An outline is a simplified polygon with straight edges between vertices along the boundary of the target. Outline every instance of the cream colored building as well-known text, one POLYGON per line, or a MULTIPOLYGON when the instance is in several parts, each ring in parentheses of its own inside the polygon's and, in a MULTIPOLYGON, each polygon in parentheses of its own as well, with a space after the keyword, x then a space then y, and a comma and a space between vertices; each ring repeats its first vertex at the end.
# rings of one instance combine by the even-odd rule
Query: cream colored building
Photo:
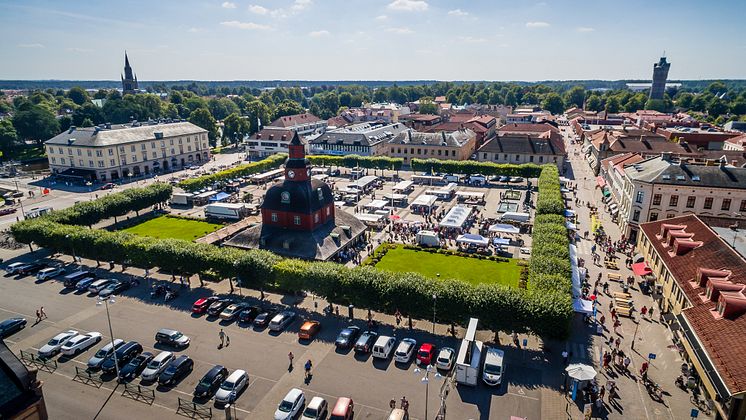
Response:
POLYGON ((413 158, 421 159, 468 160, 474 152, 476 145, 476 133, 470 129, 462 129, 451 132, 423 133, 409 129, 398 134, 392 139, 386 143, 386 155, 395 158, 402 158, 405 166, 410 165, 413 158))
POLYGON ((112 126, 104 126, 80 128, 73 127, 45 142, 45 146, 50 168, 53 174, 77 180, 107 182, 132 176, 171 171, 195 164, 200 164, 210 160, 210 151, 207 131, 189 122, 174 123, 112 126))

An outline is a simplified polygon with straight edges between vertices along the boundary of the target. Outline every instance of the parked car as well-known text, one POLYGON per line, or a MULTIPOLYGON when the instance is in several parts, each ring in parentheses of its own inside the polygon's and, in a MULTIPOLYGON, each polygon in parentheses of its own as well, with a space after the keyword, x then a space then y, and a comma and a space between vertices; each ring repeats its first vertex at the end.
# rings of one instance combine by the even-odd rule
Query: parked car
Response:
POLYGON ((415 339, 410 338, 403 338, 397 347, 394 357, 395 362, 404 363, 408 363, 410 360, 415 350, 417 344, 415 339))
POLYGON ((506 176, 499 176, 498 181, 501 182, 508 182, 510 181, 510 177, 506 176))
POLYGON ((317 396, 312 398, 301 416, 301 420, 313 420, 326 419, 328 411, 328 404, 324 398, 317 396))
POLYGON ((417 364, 428 365, 432 363, 435 354, 436 348, 433 344, 429 343, 423 343, 420 347, 417 353, 416 360, 417 364))
POLYGON ((243 370, 236 370, 227 377, 222 383, 216 393, 215 396, 216 401, 222 403, 231 403, 235 401, 239 393, 243 391, 249 385, 249 375, 243 370))
POLYGON ((108 190, 112 189, 117 185, 113 183, 107 183, 100 187, 100 190, 108 190))
POLYGON ((22 275, 28 275, 33 274, 37 272, 42 269, 47 267, 47 264, 43 262, 35 262, 28 264, 18 268, 17 274, 22 275))
POLYGON ((46 358, 51 357, 58 353, 62 347, 64 345, 71 339, 77 335, 78 335, 78 331, 74 330, 69 330, 64 332, 60 333, 55 336, 46 344, 39 349, 38 353, 39 357, 46 358))
POLYGON ((234 303, 234 299, 229 299, 220 299, 211 304, 208 308, 207 311, 208 316, 218 316, 225 308, 234 303))
POLYGON ((268 310, 261 313, 256 316, 252 324, 258 327, 266 327, 272 319, 273 319, 277 312, 272 310, 268 310))
POLYGON ((436 368, 448 371, 453 367, 453 363, 455 359, 456 354, 454 349, 449 347, 443 347, 439 352, 436 361, 436 368))
POLYGON ((135 357, 126 364, 120 371, 120 381, 127 381, 132 380, 136 377, 142 373, 142 372, 154 357, 153 353, 147 352, 143 352, 135 357))
POLYGON ((77 287, 78 282, 86 278, 95 278, 95 275, 85 270, 78 270, 66 275, 63 280, 63 283, 66 288, 70 288, 77 287))
POLYGON ((111 284, 115 282, 115 280, 111 279, 99 279, 90 284, 89 288, 88 289, 89 293, 96 295, 102 291, 104 289, 111 284))
POLYGON ((258 306, 252 306, 245 308, 239 313, 238 317, 238 321, 242 323, 250 323, 255 320, 257 315, 261 312, 261 308, 258 306))
POLYGON ((102 334, 98 332, 90 332, 85 334, 78 334, 70 339, 60 348, 60 352, 64 355, 69 356, 74 356, 86 350, 101 341, 102 337, 102 334))
POLYGON ((321 327, 320 321, 310 320, 306 320, 301 326, 298 334, 300 339, 310 340, 317 334, 321 327))
POLYGON ((6 207, 1 209, 0 210, 0 216, 5 215, 11 214, 16 212, 17 210, 16 208, 10 207, 6 207))
POLYGON ((159 375, 158 380, 159 384, 165 386, 171 386, 190 373, 193 369, 194 365, 194 361, 186 355, 180 355, 169 363, 165 370, 159 375))
POLYGON ((25 266, 29 264, 28 263, 22 262, 13 262, 15 263, 8 264, 5 268, 7 275, 11 275, 16 274, 20 268, 25 266))
POLYGON ((354 351, 361 353, 369 353, 372 349, 373 345, 377 339, 378 334, 372 331, 364 331, 361 335, 356 342, 354 346, 354 351))
POLYGON ((139 355, 144 350, 141 344, 135 341, 130 341, 119 348, 111 355, 107 357, 101 366, 101 370, 106 373, 116 372, 117 368, 121 369, 125 365, 132 359, 139 355))
POLYGON ((329 416, 329 420, 351 420, 354 415, 354 404, 352 399, 347 397, 340 397, 335 404, 330 417, 329 416))
POLYGON ((91 285, 96 281, 96 277, 83 277, 85 278, 81 278, 76 281, 75 286, 76 291, 80 292, 84 292, 88 290, 91 285))
POLYGON ((13 317, 0 322, 0 338, 5 338, 25 328, 27 322, 25 318, 19 317, 13 317))
POLYGON ((372 354, 374 358, 384 359, 388 359, 394 349, 396 339, 393 337, 382 335, 378 337, 373 347, 372 354))
POLYGON ((156 333, 155 337, 155 341, 159 343, 164 344, 178 348, 184 348, 190 344, 190 338, 182 333, 176 330, 165 328, 163 328, 156 333))
POLYGON ((88 360, 87 365, 88 370, 96 370, 100 369, 101 365, 107 357, 120 347, 125 344, 125 341, 121 339, 115 339, 113 343, 108 343, 100 349, 88 360))
POLYGON ((201 378, 194 391, 194 396, 198 398, 211 398, 217 391, 223 382, 228 376, 228 369, 221 365, 217 365, 212 368, 201 378))
POLYGON ((293 419, 299 413, 305 402, 304 392, 297 388, 292 388, 287 394, 280 403, 274 415, 274 420, 286 420, 293 419))
POLYGON ((273 317, 269 324, 269 330, 274 331, 280 331, 286 328, 294 319, 296 314, 291 311, 283 311, 273 317))
POLYGON ((249 305, 245 303, 234 303, 225 308, 220 314, 219 318, 223 320, 232 320, 236 318, 240 312, 249 305))
POLYGON ((99 297, 106 298, 113 295, 117 295, 126 290, 130 288, 131 284, 129 281, 114 281, 109 284, 98 293, 99 297))
POLYGON ((211 297, 201 298, 194 302, 192 309, 192 313, 197 314, 202 314, 206 312, 209 306, 221 298, 214 296, 209 296, 211 297))
POLYGON ((38 280, 45 280, 50 279, 64 273, 64 269, 61 267, 47 267, 42 269, 38 272, 36 276, 38 280))
POLYGON ((516 183, 525 181, 523 177, 515 176, 517 177, 512 177, 510 178, 510 182, 514 182, 516 183))
POLYGON ((174 353, 167 351, 163 351, 160 353, 150 361, 146 367, 142 372, 142 380, 149 382, 153 382, 157 380, 160 373, 164 371, 168 365, 174 358, 174 353))
POLYGON ((356 326, 348 326, 341 331, 337 337, 335 343, 336 347, 344 349, 351 347, 355 342, 357 338, 360 333, 360 328, 356 326))
POLYGON ((504 357, 504 353, 502 350, 495 348, 488 348, 485 357, 483 365, 483 380, 487 385, 494 386, 500 385, 504 371, 503 367, 504 357))

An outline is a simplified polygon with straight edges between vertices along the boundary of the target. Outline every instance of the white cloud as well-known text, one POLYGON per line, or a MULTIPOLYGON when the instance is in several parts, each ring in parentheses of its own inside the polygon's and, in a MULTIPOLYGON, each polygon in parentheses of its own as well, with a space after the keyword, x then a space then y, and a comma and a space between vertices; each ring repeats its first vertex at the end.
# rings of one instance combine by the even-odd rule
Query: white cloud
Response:
POLYGON ((527 22, 526 25, 527 28, 543 28, 548 27, 551 25, 549 23, 541 21, 536 21, 534 22, 527 22))
POLYGON ((382 21, 388 20, 388 16, 384 15, 380 15, 376 17, 375 20, 382 21))
POLYGON ((248 8, 250 12, 256 14, 261 15, 265 15, 270 12, 270 10, 260 5, 250 5, 248 8))
POLYGON ((313 31, 309 33, 309 36, 316 38, 330 35, 330 32, 326 30, 316 30, 318 31, 313 31))
POLYGON ((32 43, 28 44, 18 44, 17 47, 20 48, 44 48, 46 47, 42 44, 38 43, 32 43))
POLYGON ((487 41, 487 39, 485 38, 479 37, 465 36, 461 36, 457 38, 457 39, 462 42, 469 43, 482 43, 487 41))
POLYGON ((303 10, 310 6, 312 4, 312 0, 295 0, 291 8, 294 12, 298 12, 303 10))
POLYGON ((269 30, 272 28, 267 25, 259 24, 252 22, 230 21, 225 21, 220 23, 221 25, 229 27, 241 29, 246 30, 269 30))
POLYGON ((405 27, 392 27, 384 29, 386 32, 398 34, 411 34, 415 32, 409 28, 405 27))
POLYGON ((455 9, 454 10, 450 10, 447 14, 451 16, 458 16, 460 17, 467 16, 470 14, 467 12, 463 11, 460 9, 455 9))
POLYGON ((575 29, 577 30, 575 31, 580 32, 594 32, 595 30, 595 28, 589 27, 579 27, 575 29))
POLYGON ((227 1, 226 1, 222 3, 222 7, 228 9, 234 9, 237 7, 235 3, 227 1))
POLYGON ((427 2, 423 0, 395 0, 386 7, 391 10, 404 11, 426 11, 429 6, 427 2))

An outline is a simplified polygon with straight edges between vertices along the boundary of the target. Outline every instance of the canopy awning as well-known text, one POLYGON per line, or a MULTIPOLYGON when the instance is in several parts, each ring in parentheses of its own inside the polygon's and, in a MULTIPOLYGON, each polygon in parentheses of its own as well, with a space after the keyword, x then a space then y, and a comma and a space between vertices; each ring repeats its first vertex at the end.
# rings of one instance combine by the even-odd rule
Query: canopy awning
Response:
POLYGON ((494 224, 489 227, 489 232, 502 233, 512 234, 516 234, 520 233, 520 229, 517 227, 512 225, 504 224, 494 224))
POLYGON ((568 230, 578 231, 577 225, 568 221, 567 221, 565 225, 568 230))
POLYGON ((211 202, 219 202, 225 200, 231 196, 230 194, 224 192, 220 192, 207 199, 211 202))
POLYGON ((429 195, 424 194, 419 196, 412 202, 411 206, 419 206, 432 207, 435 203, 437 199, 437 197, 430 195, 429 195))
POLYGON ((464 234, 458 236, 456 240, 457 243, 461 243, 479 246, 483 246, 485 247, 489 245, 489 240, 481 235, 471 234, 464 234))
POLYGON ((648 266, 647 262, 643 261, 644 262, 635 263, 631 266, 634 274, 640 277, 642 277, 646 275, 652 274, 652 269, 648 266))
POLYGON ((583 314, 592 315, 593 313, 593 301, 577 298, 573 300, 573 306, 574 312, 583 314))
POLYGON ((597 374, 596 370, 591 366, 583 364, 570 364, 565 370, 570 378, 576 379, 580 381, 587 381, 591 380, 595 378, 597 374))
POLYGON ((564 212, 564 216, 567 217, 572 217, 576 216, 576 212, 573 210, 569 209, 565 209, 564 212))
POLYGON ((440 223, 439 226, 443 227, 452 228, 459 228, 463 227, 467 220, 471 210, 465 207, 461 206, 455 206, 448 212, 444 218, 440 223))
POLYGON ((493 244, 497 246, 499 245, 503 245, 507 246, 510 244, 510 240, 506 238, 493 238, 493 244))
POLYGON ((602 188, 606 186, 606 182, 603 176, 598 176, 597 175, 596 180, 598 187, 602 188))
POLYGON ((368 209, 382 209, 389 203, 385 200, 383 200, 377 199, 379 200, 374 200, 371 202, 365 205, 364 207, 368 209))

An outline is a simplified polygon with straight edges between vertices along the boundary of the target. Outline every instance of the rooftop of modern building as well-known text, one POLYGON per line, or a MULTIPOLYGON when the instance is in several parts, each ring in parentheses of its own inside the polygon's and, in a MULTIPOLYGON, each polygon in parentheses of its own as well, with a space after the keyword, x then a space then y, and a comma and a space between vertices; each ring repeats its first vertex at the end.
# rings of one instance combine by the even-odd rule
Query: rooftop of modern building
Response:
POLYGON ((115 125, 104 124, 92 127, 78 127, 72 126, 67 130, 46 141, 44 144, 89 147, 118 145, 135 142, 180 136, 207 133, 207 131, 192 123, 179 120, 171 122, 165 121, 154 121, 141 123, 135 122, 129 124, 115 125))
POLYGON ((407 145, 430 146, 451 147, 460 148, 467 144, 471 139, 475 138, 475 132, 469 129, 464 129, 453 131, 449 133, 445 132, 431 133, 420 132, 409 129, 398 134, 387 142, 391 144, 407 145))

